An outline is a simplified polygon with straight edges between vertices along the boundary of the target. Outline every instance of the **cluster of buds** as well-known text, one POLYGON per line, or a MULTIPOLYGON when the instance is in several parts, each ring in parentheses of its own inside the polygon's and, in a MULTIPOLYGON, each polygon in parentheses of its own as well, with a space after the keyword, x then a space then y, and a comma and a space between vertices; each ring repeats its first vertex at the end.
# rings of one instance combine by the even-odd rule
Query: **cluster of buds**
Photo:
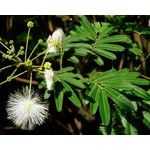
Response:
POLYGON ((10 44, 9 48, 7 47, 1 42, 2 45, 7 48, 7 52, 2 54, 2 57, 6 59, 11 60, 14 58, 14 59, 18 58, 19 55, 24 55, 24 48, 25 47, 21 46, 18 52, 17 51, 17 55, 16 53, 13 40, 10 40, 9 43, 10 44))

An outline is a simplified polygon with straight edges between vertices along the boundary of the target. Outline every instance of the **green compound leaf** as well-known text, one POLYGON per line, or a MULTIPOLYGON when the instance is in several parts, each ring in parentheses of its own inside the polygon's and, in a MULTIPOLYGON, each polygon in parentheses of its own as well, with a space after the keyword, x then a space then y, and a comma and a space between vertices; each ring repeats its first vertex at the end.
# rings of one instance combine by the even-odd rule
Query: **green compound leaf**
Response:
POLYGON ((99 100, 99 110, 102 121, 102 122, 105 126, 109 126, 108 125, 110 121, 110 108, 107 97, 106 92, 104 90, 100 90, 102 91, 99 91, 99 97, 100 95, 99 100))
POLYGON ((84 43, 69 43, 63 46, 66 48, 79 48, 92 49, 92 46, 90 44, 84 43))
POLYGON ((102 40, 100 39, 104 39, 102 38, 106 37, 114 32, 114 27, 111 27, 107 25, 106 27, 105 25, 104 29, 102 25, 102 29, 100 33, 98 42, 102 40))
POLYGON ((120 51, 124 51, 125 48, 122 46, 114 44, 98 44, 96 47, 104 51, 104 50, 113 51, 119 52, 120 51))
POLYGON ((62 109, 63 102, 64 92, 62 91, 61 90, 58 94, 56 101, 55 99, 56 107, 56 108, 59 113, 62 109))
POLYGON ((98 48, 95 48, 94 51, 95 52, 100 55, 109 59, 114 60, 116 59, 116 55, 108 51, 105 51, 98 48))
POLYGON ((126 35, 115 35, 113 36, 107 37, 100 40, 99 39, 99 43, 114 43, 118 42, 123 43, 131 43, 131 39, 126 35))
POLYGON ((45 100, 49 98, 51 94, 49 90, 46 89, 44 93, 44 98, 45 100))
POLYGON ((114 81, 110 82, 112 81, 106 81, 106 79, 103 83, 103 81, 101 82, 103 86, 107 87, 111 87, 118 90, 123 90, 121 89, 126 90, 132 90, 133 88, 132 84, 125 82, 121 82, 117 81, 119 82, 114 81))
MULTIPOLYGON (((63 80, 73 85, 82 89, 86 87, 85 86, 78 78, 78 80, 70 76, 72 74, 68 73, 64 73, 66 74, 59 75, 60 80, 63 80)), ((74 74, 73 73, 73 75, 74 75, 74 74)))
POLYGON ((90 112, 94 115, 97 111, 98 107, 98 103, 100 91, 99 88, 96 88, 93 92, 92 94, 93 102, 90 102, 90 112))
POLYGON ((140 97, 147 101, 150 101, 150 94, 149 94, 143 89, 139 87, 134 85, 133 93, 139 97, 140 97))
POLYGON ((74 70, 74 67, 70 66, 70 67, 63 68, 60 70, 56 71, 56 74, 60 74, 70 71, 74 70))
POLYGON ((96 32, 92 25, 87 19, 85 16, 80 16, 81 21, 80 22, 81 24, 88 33, 90 33, 90 35, 92 39, 96 39, 96 32))
POLYGON ((87 56, 88 54, 89 52, 90 54, 90 50, 83 48, 77 48, 79 49, 75 49, 74 54, 75 55, 83 56, 87 56))
POLYGON ((135 79, 128 77, 130 78, 125 79, 126 82, 129 82, 133 84, 140 85, 150 85, 150 81, 145 79, 139 78, 135 78, 135 79))
POLYGON ((135 111, 134 105, 133 105, 129 99, 120 93, 115 90, 114 90, 111 88, 107 87, 106 89, 105 87, 105 90, 108 95, 113 101, 113 102, 117 104, 120 109, 124 109, 128 111, 135 111))
POLYGON ((79 59, 75 56, 71 56, 71 57, 67 59, 67 60, 76 64, 79 63, 79 59))
POLYGON ((61 83, 62 82, 56 82, 55 85, 54 95, 56 108, 59 113, 62 109, 64 94, 63 87, 61 83))
POLYGON ((100 58, 102 57, 99 57, 96 53, 92 53, 93 58, 96 63, 101 66, 105 65, 104 64, 104 61, 100 58))
POLYGON ((144 119, 143 122, 150 130, 150 112, 143 111, 143 115, 144 119))
POLYGON ((44 81, 43 81, 39 83, 38 88, 41 89, 45 86, 46 86, 46 82, 44 81))
POLYGON ((82 41, 86 39, 87 36, 86 32, 81 33, 77 32, 75 33, 70 35, 65 38, 63 44, 64 42, 64 45, 68 43, 75 42, 82 40, 82 41))
POLYGON ((99 129, 99 134, 102 135, 108 135, 107 131, 105 126, 100 126, 99 129))
POLYGON ((78 107, 81 107, 81 105, 80 101, 73 90, 65 81, 61 80, 62 85, 64 86, 65 90, 64 92, 68 92, 68 97, 73 104, 78 107))
POLYGON ((136 128, 129 122, 127 120, 125 117, 121 116, 121 120, 123 125, 125 129, 125 135, 138 135, 138 132, 136 128))

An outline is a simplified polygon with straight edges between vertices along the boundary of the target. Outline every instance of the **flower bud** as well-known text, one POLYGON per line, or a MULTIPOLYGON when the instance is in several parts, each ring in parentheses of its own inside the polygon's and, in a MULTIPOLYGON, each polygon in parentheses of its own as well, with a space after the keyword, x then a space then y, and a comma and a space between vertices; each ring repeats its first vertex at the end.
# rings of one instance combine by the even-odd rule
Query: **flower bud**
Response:
POLYGON ((51 67, 51 63, 50 62, 47 62, 44 64, 44 68, 49 70, 51 67))
POLYGON ((43 41, 44 40, 40 39, 38 41, 39 44, 43 43, 43 41))
POLYGON ((34 26, 34 23, 31 21, 30 20, 27 24, 27 27, 31 27, 30 28, 34 26))
POLYGON ((11 40, 10 39, 9 44, 14 44, 14 42, 15 41, 11 40))

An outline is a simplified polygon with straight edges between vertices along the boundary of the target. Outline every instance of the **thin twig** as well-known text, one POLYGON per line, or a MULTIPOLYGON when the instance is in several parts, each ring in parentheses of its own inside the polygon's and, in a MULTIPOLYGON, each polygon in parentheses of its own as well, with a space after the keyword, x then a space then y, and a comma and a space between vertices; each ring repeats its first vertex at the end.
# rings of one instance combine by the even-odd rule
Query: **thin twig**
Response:
POLYGON ((141 74, 141 77, 146 78, 144 79, 150 80, 150 77, 148 77, 144 75, 141 74))
MULTIPOLYGON (((29 84, 30 82, 30 80, 24 78, 18 77, 16 77, 15 80, 21 82, 29 84)), ((40 83, 38 81, 32 80, 32 85, 38 85, 40 83)))

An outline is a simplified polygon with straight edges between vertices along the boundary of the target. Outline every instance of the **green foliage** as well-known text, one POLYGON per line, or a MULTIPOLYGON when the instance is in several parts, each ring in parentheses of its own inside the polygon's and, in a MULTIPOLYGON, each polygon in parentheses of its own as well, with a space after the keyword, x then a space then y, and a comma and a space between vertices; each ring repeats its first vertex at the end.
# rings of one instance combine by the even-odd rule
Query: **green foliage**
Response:
POLYGON ((90 103, 91 108, 90 110, 92 114, 95 114, 97 110, 98 105, 98 101, 99 101, 99 105, 100 115, 102 119, 102 123, 106 126, 109 124, 110 116, 110 107, 107 98, 109 98, 117 105, 119 109, 123 109, 127 111, 137 111, 132 103, 132 102, 127 96, 126 92, 129 91, 133 92, 136 96, 143 98, 146 100, 150 100, 150 96, 147 92, 136 85, 135 84, 139 84, 150 85, 149 81, 148 81, 144 79, 138 78, 140 74, 137 72, 129 72, 129 70, 128 69, 124 69, 117 71, 114 69, 101 73, 94 70, 89 77, 90 81, 89 87, 85 93, 85 94, 87 98, 92 96, 92 100, 93 99, 90 103))
POLYGON ((144 120, 143 121, 146 126, 150 129, 150 112, 148 112, 144 111, 143 114, 144 120))
MULTIPOLYGON (((104 63, 103 59, 104 57, 108 59, 114 60, 118 57, 116 57, 116 52, 121 52, 125 50, 125 47, 119 44, 123 43, 130 44, 130 46, 129 50, 135 54, 138 55, 141 53, 141 49, 137 48, 137 46, 134 42, 134 44, 132 44, 132 40, 126 35, 121 34, 117 35, 111 35, 114 31, 113 26, 112 28, 109 24, 103 23, 101 28, 100 23, 98 23, 90 24, 90 23, 85 16, 80 16, 81 24, 81 26, 80 27, 76 27, 76 30, 71 32, 71 34, 65 38, 64 43, 64 49, 69 48, 74 48, 74 55, 84 56, 88 56, 91 55, 96 63, 101 66, 105 64, 104 63), (80 49, 80 53, 79 51, 80 49)), ((75 61, 75 63, 80 63, 77 61, 75 61)))

